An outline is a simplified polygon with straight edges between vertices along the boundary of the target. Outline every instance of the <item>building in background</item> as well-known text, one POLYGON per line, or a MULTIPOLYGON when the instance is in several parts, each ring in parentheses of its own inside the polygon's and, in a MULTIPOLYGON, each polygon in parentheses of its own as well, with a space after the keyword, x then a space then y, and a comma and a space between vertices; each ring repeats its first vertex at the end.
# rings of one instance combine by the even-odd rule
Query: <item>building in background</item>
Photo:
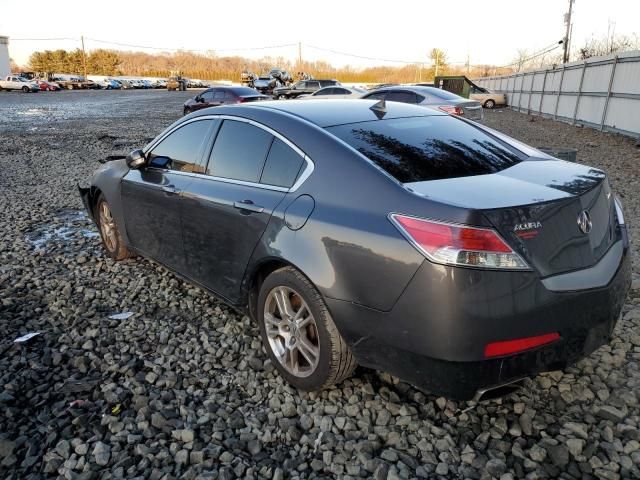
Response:
POLYGON ((10 68, 10 62, 8 49, 9 37, 4 36, 0 36, 0 78, 8 75, 11 73, 10 68))

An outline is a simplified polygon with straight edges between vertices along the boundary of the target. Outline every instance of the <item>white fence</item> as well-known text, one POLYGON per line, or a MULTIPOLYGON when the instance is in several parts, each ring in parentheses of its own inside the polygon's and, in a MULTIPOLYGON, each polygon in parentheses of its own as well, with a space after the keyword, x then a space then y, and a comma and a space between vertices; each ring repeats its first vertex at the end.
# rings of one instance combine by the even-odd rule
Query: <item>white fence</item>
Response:
POLYGON ((478 85, 507 95, 508 105, 513 109, 530 114, 534 114, 609 131, 613 131, 636 137, 640 134, 640 50, 601 57, 590 58, 585 61, 568 63, 552 69, 529 71, 505 76, 489 77, 474 80, 478 85))

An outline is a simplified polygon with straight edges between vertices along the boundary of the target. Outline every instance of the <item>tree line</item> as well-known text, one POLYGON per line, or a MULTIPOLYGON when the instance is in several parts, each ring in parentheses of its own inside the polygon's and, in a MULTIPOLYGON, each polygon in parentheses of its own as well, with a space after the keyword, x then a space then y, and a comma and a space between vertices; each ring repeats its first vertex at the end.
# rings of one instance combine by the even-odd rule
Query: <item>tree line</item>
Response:
MULTIPOLYGON (((94 75, 156 77, 168 77, 174 72, 179 72, 186 77, 207 80, 230 80, 239 83, 241 74, 245 70, 261 75, 276 67, 284 69, 293 74, 300 71, 310 74, 317 78, 334 78, 343 82, 366 83, 389 83, 432 82, 437 69, 438 75, 466 75, 471 78, 505 74, 528 69, 557 65, 561 63, 561 54, 556 51, 542 56, 534 55, 526 49, 518 49, 514 64, 502 68, 492 65, 456 65, 449 63, 445 50, 433 48, 430 53, 430 61, 423 64, 408 64, 400 66, 375 66, 360 68, 351 66, 335 67, 325 61, 304 61, 300 64, 283 57, 266 56, 259 59, 251 59, 239 56, 219 56, 213 51, 202 53, 184 51, 153 53, 122 51, 103 49, 92 50, 85 55, 81 49, 36 51, 30 56, 28 68, 37 72, 65 73, 82 75, 86 64, 87 74, 94 75)), ((580 47, 575 49, 571 60, 582 60, 590 57, 631 50, 640 48, 639 36, 608 35, 601 38, 590 38, 580 47)))
POLYGON ((372 83, 383 83, 428 82, 433 80, 437 62, 439 74, 465 74, 474 77, 495 73, 495 67, 490 65, 469 67, 449 65, 445 51, 433 49, 431 56, 434 64, 408 64, 400 66, 376 66, 361 68, 351 66, 335 67, 325 61, 304 61, 300 64, 283 57, 266 56, 259 59, 251 59, 238 56, 217 56, 215 52, 199 53, 184 51, 157 53, 152 54, 148 53, 99 49, 88 52, 84 58, 82 49, 70 50, 48 50, 35 52, 30 56, 28 68, 36 72, 50 72, 82 75, 86 64, 87 74, 92 75, 155 77, 168 77, 174 72, 179 72, 186 77, 210 80, 228 80, 239 82, 242 71, 248 70, 259 75, 267 72, 274 67, 282 68, 293 74, 300 71, 311 74, 316 78, 336 78, 343 82, 372 83))

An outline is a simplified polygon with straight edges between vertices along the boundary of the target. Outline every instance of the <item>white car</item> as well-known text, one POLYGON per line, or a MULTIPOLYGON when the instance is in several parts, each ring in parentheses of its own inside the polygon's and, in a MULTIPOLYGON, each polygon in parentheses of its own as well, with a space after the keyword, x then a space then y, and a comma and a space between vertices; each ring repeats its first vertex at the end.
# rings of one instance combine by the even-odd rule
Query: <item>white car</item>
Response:
POLYGON ((329 86, 320 89, 308 95, 304 95, 297 98, 304 99, 356 99, 367 93, 367 90, 355 87, 335 86, 329 86))
POLYGON ((21 90, 26 93, 31 92, 40 92, 40 86, 35 82, 16 75, 10 75, 2 79, 0 77, 0 90, 21 90))

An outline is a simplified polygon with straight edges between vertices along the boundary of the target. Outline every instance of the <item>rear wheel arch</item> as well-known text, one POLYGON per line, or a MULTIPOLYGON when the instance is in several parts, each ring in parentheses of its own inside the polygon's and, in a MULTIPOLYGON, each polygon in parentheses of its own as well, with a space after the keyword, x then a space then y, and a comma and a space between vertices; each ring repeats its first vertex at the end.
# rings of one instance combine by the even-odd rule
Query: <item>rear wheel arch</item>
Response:
POLYGON ((253 320, 257 320, 257 306, 258 298, 261 286, 265 279, 272 273, 277 270, 288 267, 293 268, 299 272, 308 279, 311 284, 315 285, 307 275, 299 268, 295 265, 281 258, 273 258, 262 261, 257 265, 247 274, 245 282, 247 306, 249 315, 253 320))

